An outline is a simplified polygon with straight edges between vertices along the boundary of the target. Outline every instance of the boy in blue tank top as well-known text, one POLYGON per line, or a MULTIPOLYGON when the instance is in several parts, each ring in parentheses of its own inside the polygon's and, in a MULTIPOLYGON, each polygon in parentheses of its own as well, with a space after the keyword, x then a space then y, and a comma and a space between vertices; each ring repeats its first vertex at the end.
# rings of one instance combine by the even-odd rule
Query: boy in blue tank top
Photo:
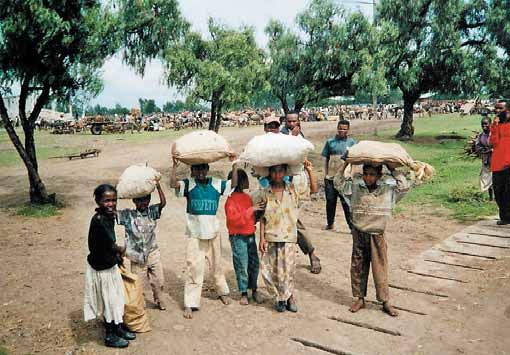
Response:
POLYGON ((230 190, 227 181, 207 176, 209 169, 209 164, 191 165, 191 179, 176 180, 176 170, 178 162, 174 157, 171 173, 170 186, 175 189, 177 197, 185 197, 187 201, 186 214, 186 234, 188 238, 186 252, 187 273, 185 281, 184 300, 184 311, 183 316, 188 319, 192 319, 192 312, 199 310, 205 267, 205 260, 207 260, 214 279, 216 290, 222 303, 226 305, 230 303, 228 287, 221 263, 221 249, 219 229, 220 225, 216 215, 221 195, 230 190))

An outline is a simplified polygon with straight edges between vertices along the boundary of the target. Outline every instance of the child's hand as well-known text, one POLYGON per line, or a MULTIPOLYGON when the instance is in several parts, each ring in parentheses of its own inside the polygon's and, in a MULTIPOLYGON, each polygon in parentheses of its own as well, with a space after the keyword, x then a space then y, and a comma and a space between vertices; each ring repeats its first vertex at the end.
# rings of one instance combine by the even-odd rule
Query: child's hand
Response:
POLYGON ((233 153, 229 154, 229 159, 232 163, 233 162, 237 159, 237 157, 236 153, 233 153))
POLYGON ((268 243, 266 240, 261 238, 260 240, 259 247, 259 251, 263 254, 267 251, 267 247, 268 243))
POLYGON ((174 156, 172 156, 173 166, 176 167, 179 165, 179 160, 174 156))
POLYGON ((313 170, 313 166, 311 162, 309 160, 305 160, 304 163, 304 167, 305 169, 311 171, 309 170, 313 170))
POLYGON ((253 211, 261 211, 265 210, 266 206, 266 201, 261 201, 257 203, 253 206, 253 211))

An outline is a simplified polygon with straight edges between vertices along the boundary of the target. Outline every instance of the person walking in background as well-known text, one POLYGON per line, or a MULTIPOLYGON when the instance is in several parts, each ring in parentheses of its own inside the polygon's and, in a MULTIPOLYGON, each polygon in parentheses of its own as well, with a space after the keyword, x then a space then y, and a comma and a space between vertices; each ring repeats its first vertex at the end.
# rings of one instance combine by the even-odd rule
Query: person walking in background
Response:
POLYGON ((352 225, 350 209, 346 200, 336 189, 333 182, 334 176, 339 168, 343 165, 347 149, 358 142, 349 136, 350 122, 346 120, 340 120, 337 125, 337 131, 335 137, 327 140, 321 154, 324 159, 324 170, 325 178, 324 177, 325 188, 327 223, 323 230, 333 230, 334 226, 337 204, 337 200, 340 199, 347 225, 352 231, 352 225))
POLYGON ((480 174, 480 187, 482 192, 488 191, 490 201, 493 201, 492 174, 490 167, 490 164, 492 152, 492 148, 489 142, 491 119, 485 116, 481 121, 482 132, 478 135, 475 144, 475 148, 476 152, 480 155, 482 163, 480 174))

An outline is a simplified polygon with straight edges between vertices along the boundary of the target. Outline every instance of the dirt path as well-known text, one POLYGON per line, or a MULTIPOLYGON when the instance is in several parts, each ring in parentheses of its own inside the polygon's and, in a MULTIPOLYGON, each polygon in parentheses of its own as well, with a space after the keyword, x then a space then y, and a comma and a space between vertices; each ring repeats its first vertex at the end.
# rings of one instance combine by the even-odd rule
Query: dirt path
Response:
MULTIPOLYGON (((226 307, 219 304, 209 283, 205 286, 203 306, 191 322, 181 316, 183 288, 185 238, 184 233, 184 200, 176 199, 168 187, 169 142, 157 139, 142 144, 105 144, 98 159, 41 162, 41 171, 49 188, 64 199, 66 206, 61 216, 44 219, 34 219, 15 216, 7 209, 0 210, 0 242, 2 267, 0 273, 0 342, 13 354, 118 353, 101 344, 102 325, 95 322, 84 323, 82 319, 83 275, 86 260, 88 224, 94 208, 91 191, 100 182, 113 182, 129 164, 145 161, 165 174, 163 182, 169 203, 158 226, 158 237, 165 269, 168 311, 160 312, 148 301, 149 314, 153 331, 139 336, 124 353, 137 354, 319 354, 323 351, 304 346, 291 338, 297 338, 354 354, 416 353, 421 354, 505 354, 510 344, 507 337, 510 315, 508 296, 510 261, 503 257, 497 260, 480 260, 478 265, 485 270, 447 270, 443 275, 469 282, 463 283, 410 274, 421 254, 465 227, 445 216, 429 215, 419 206, 396 216, 388 231, 391 284, 445 294, 447 298, 391 288, 392 298, 397 305, 414 312, 404 311, 397 320, 386 316, 374 305, 354 316, 347 309, 350 299, 349 273, 351 241, 339 207, 337 216, 338 232, 323 232, 319 229, 325 222, 325 203, 321 196, 309 204, 303 219, 323 264, 323 273, 314 276, 308 271, 308 258, 299 253, 296 280, 299 313, 275 314, 270 303, 244 307, 237 304, 238 296, 228 240, 224 226, 222 244, 228 282, 236 302, 226 307), (402 333, 396 336, 331 320, 332 317, 369 324, 402 333)), ((4 206, 16 206, 26 198, 26 177, 23 168, 3 168, 0 172, 0 195, 4 206)), ((312 158, 322 178, 318 154, 325 138, 334 134, 334 122, 320 122, 304 124, 305 133, 317 146, 312 158)), ((252 136, 261 132, 261 126, 244 129, 226 129, 222 132, 237 150, 252 136)), ((353 122, 352 136, 397 126, 398 122, 353 122)), ((216 163, 211 173, 225 176, 228 163, 216 163)), ((123 230, 117 229, 118 239, 122 242, 123 230)), ((127 207, 131 202, 121 201, 119 208, 127 207)), ((369 299, 376 299, 370 284, 369 299)), ((221 208, 220 219, 225 219, 221 208)))

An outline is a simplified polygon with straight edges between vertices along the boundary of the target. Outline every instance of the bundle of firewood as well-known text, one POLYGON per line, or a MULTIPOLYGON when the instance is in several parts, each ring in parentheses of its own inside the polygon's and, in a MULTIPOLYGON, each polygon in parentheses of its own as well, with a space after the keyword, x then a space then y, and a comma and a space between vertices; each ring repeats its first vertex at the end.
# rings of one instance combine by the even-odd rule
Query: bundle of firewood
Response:
POLYGON ((463 155, 467 158, 471 158, 473 159, 480 158, 480 154, 476 149, 476 143, 479 133, 474 131, 473 132, 473 133, 467 140, 464 146, 464 150, 463 155))

